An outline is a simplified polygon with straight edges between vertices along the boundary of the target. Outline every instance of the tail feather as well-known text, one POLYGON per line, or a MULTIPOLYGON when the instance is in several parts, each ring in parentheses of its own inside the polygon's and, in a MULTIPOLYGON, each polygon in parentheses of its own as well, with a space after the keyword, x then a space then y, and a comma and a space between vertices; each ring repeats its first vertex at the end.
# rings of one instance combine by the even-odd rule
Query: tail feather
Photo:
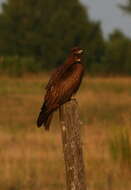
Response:
POLYGON ((48 117, 46 121, 44 123, 45 130, 49 130, 50 125, 53 117, 53 111, 48 117))
POLYGON ((37 126, 40 127, 41 127, 42 123, 44 125, 46 130, 49 130, 49 128, 53 114, 54 113, 49 113, 45 105, 44 103, 39 114, 37 121, 37 126))

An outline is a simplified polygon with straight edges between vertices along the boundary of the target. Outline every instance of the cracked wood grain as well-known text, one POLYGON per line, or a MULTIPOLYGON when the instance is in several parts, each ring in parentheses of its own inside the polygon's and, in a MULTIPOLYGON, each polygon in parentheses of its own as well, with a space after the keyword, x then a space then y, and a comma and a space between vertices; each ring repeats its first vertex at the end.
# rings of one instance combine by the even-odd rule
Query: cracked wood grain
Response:
POLYGON ((79 114, 78 110, 78 106, 76 101, 77 100, 73 99, 61 106, 59 110, 60 118, 61 130, 62 134, 63 148, 65 164, 66 176, 66 180, 67 190, 87 190, 86 180, 85 175, 85 171, 83 155, 82 148, 82 144, 80 136, 80 131, 81 123, 79 114))

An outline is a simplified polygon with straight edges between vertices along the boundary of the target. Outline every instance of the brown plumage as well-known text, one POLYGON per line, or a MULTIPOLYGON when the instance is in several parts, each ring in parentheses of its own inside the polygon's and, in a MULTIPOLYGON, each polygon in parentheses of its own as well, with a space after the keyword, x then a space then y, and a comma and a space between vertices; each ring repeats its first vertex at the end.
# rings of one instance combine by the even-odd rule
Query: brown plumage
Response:
POLYGON ((56 69, 53 73, 46 87, 46 94, 44 100, 44 102, 41 108, 41 109, 37 122, 37 126, 39 127, 43 124, 46 130, 48 130, 53 116, 53 112, 58 109, 60 105, 64 104, 65 102, 69 101, 73 94, 75 94, 79 87, 83 76, 84 70, 84 68, 81 62, 81 59, 83 54, 83 50, 77 47, 71 50, 71 54, 70 55, 67 59, 65 63, 56 69))

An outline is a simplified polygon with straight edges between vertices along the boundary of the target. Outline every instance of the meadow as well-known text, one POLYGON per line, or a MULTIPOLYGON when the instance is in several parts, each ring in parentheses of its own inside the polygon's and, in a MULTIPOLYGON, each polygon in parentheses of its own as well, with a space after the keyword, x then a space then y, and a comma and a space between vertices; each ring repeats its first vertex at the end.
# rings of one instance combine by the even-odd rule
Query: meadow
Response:
MULTIPOLYGON (((56 113, 52 123, 50 131, 46 132, 43 128, 36 128, 36 119, 43 100, 44 88, 48 80, 48 74, 42 74, 37 76, 25 76, 21 78, 13 78, 5 76, 0 76, 0 190, 65 190, 65 175, 63 154, 60 128, 59 124, 58 113, 56 113)), ((81 131, 85 164, 86 168, 87 182, 90 190, 131 190, 131 78, 127 77, 127 78, 118 77, 114 78, 103 78, 85 77, 80 89, 76 96, 79 106, 82 124, 81 131)))

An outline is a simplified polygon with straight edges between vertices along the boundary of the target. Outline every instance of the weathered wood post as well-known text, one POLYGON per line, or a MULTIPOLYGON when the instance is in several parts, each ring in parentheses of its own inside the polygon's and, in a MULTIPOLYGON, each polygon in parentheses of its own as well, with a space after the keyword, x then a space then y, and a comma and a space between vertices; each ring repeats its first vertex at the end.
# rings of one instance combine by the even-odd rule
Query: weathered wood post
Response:
POLYGON ((78 111, 78 106, 76 100, 75 101, 74 99, 70 101, 61 106, 59 111, 60 113, 60 119, 62 135, 63 147, 65 163, 66 175, 66 180, 67 190, 87 190, 86 184, 85 173, 84 163, 82 149, 82 145, 80 135, 80 119, 78 111))

